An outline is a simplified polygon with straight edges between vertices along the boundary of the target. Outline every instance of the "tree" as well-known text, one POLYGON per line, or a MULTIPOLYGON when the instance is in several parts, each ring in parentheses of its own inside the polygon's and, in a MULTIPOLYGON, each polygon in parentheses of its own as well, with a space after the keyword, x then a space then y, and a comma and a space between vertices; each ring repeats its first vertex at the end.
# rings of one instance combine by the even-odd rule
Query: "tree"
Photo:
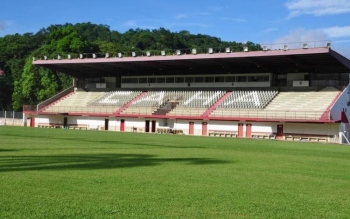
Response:
POLYGON ((31 58, 27 58, 22 74, 20 79, 14 82, 14 91, 12 97, 14 110, 20 110, 23 105, 34 105, 54 95, 59 91, 70 86, 71 84, 71 77, 64 76, 57 72, 53 71, 40 67, 34 66, 32 62, 31 58))

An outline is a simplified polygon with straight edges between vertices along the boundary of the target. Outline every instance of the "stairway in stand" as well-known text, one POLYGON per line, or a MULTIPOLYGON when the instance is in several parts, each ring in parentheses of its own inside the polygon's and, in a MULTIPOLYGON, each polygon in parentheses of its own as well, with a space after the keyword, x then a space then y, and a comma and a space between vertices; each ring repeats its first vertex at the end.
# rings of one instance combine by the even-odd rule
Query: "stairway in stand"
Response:
POLYGON ((156 115, 165 115, 175 108, 178 104, 179 102, 170 101, 166 103, 156 111, 153 113, 151 114, 156 115))

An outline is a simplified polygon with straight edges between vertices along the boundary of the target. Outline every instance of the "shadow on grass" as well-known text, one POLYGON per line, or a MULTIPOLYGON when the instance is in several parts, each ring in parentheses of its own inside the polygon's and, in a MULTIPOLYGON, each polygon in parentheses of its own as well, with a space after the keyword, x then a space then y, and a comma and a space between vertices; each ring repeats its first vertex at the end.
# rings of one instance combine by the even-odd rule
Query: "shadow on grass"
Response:
POLYGON ((19 150, 11 149, 0 149, 0 153, 3 152, 12 152, 17 151, 19 150))
POLYGON ((183 163, 189 165, 203 165, 224 164, 229 162, 221 160, 206 158, 157 158, 156 156, 147 154, 79 154, 77 155, 69 155, 47 156, 4 156, 0 157, 0 172, 44 170, 86 170, 103 169, 124 168, 143 167, 161 165, 161 164, 174 162, 179 163, 183 163))
POLYGON ((57 140, 74 142, 74 141, 78 142, 97 143, 98 145, 102 144, 121 145, 142 146, 149 147, 170 148, 179 148, 183 149, 188 148, 194 149, 192 148, 205 148, 201 146, 181 146, 174 144, 165 145, 160 142, 159 143, 153 142, 139 143, 141 142, 132 142, 129 140, 106 140, 96 139, 77 137, 62 137, 64 136, 55 137, 50 135, 44 136, 46 135, 34 135, 36 136, 26 135, 8 134, 8 136, 17 137, 21 136, 22 137, 27 137, 33 139, 40 139, 38 140, 46 139, 50 139, 57 140))

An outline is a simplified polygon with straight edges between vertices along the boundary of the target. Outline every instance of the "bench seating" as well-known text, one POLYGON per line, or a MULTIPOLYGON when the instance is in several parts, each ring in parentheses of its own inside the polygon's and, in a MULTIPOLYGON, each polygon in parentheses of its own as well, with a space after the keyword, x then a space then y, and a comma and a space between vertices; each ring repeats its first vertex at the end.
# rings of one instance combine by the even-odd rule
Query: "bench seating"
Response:
POLYGON ((255 133, 251 135, 252 138, 256 138, 267 139, 276 139, 276 135, 275 135, 271 133, 255 133))
POLYGON ((61 126, 57 124, 51 123, 39 123, 38 126, 38 128, 60 128, 61 126))
POLYGON ((156 132, 160 134, 169 133, 171 133, 171 129, 169 128, 157 128, 157 131, 156 132))
POLYGON ((232 131, 218 130, 209 130, 209 136, 217 136, 222 137, 220 136, 227 137, 237 137, 237 132, 232 131))
POLYGON ((174 129, 173 132, 173 134, 176 134, 183 135, 184 133, 182 129, 174 129))
POLYGON ((88 126, 86 125, 70 125, 68 126, 70 130, 71 129, 84 130, 86 130, 88 129, 88 126))
POLYGON ((294 140, 303 141, 308 141, 312 142, 310 141, 317 142, 328 142, 329 138, 329 137, 325 135, 326 136, 319 135, 321 136, 308 136, 304 135, 306 136, 300 135, 286 135, 285 138, 285 140, 291 140, 296 141, 294 140))

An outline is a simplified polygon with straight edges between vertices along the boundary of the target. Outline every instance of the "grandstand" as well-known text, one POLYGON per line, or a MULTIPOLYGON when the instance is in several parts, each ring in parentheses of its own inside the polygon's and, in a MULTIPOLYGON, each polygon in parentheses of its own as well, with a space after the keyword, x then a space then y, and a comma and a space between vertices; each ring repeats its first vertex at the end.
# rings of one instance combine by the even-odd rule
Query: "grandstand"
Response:
POLYGON ((125 54, 121 57, 100 57, 95 54, 82 54, 80 59, 44 60, 36 59, 33 64, 65 73, 74 77, 74 86, 64 91, 36 106, 24 106, 24 111, 32 127, 57 125, 61 127, 84 127, 84 129, 95 129, 117 131, 135 131, 142 132, 177 133, 209 136, 273 138, 287 140, 304 140, 311 141, 344 142, 348 132, 348 114, 350 61, 331 49, 328 45, 324 47, 305 47, 290 49, 284 45, 282 49, 255 51, 232 52, 226 48, 223 53, 188 54, 180 53, 166 57, 163 52, 158 55, 141 56, 125 54))

